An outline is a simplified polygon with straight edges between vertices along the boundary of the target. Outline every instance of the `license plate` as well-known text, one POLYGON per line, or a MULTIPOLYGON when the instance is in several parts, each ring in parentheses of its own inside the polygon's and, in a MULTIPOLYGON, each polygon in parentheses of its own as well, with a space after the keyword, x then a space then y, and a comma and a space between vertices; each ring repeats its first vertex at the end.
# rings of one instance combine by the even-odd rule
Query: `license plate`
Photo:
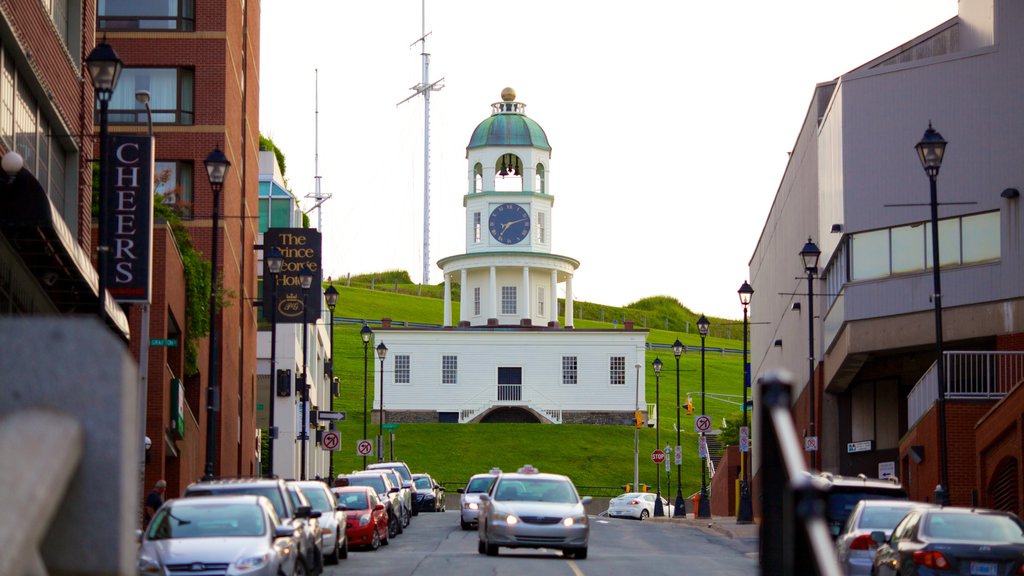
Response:
POLYGON ((989 562, 976 562, 972 561, 970 565, 970 574, 973 576, 993 576, 997 575, 997 564, 989 562))

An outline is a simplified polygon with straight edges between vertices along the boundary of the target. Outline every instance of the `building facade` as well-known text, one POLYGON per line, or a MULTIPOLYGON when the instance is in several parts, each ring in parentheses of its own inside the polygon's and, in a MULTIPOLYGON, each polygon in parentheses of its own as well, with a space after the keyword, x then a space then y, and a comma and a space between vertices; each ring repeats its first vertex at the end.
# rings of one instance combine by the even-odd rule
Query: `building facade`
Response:
POLYGON ((969 505, 974 498, 982 506, 1024 512, 1021 471, 1024 395, 1021 391, 1024 320, 1024 249, 1019 191, 1024 185, 1024 168, 1016 142, 1024 124, 1016 94, 1024 82, 1017 72, 1024 61, 1024 3, 1012 0, 960 0, 958 16, 816 89, 750 264, 750 283, 754 288, 751 362, 755 376, 782 367, 795 375, 794 413, 799 433, 818 436, 817 468, 848 475, 898 476, 916 500, 928 500, 942 476, 941 455, 945 454, 949 494, 954 505, 969 505), (929 180, 914 148, 931 125, 949 142, 937 179, 939 250, 945 379, 945 426, 939 426, 936 330, 932 261, 929 180), (809 237, 822 250, 812 281, 814 314, 809 324, 808 280, 799 253, 809 237))

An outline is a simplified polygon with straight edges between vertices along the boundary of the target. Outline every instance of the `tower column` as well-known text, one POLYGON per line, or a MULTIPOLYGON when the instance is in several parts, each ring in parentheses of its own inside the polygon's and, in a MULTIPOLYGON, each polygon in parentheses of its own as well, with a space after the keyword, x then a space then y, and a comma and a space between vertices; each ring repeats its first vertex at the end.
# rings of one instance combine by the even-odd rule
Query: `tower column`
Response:
POLYGON ((523 303, 521 315, 521 320, 520 324, 526 325, 531 323, 530 300, 531 302, 529 266, 524 266, 522 270, 523 275, 522 280, 523 303))
POLYGON ((574 326, 573 277, 569 276, 566 281, 566 299, 565 322, 566 328, 573 328, 574 326))
POLYGON ((452 325, 451 284, 451 275, 445 272, 444 277, 444 317, 443 326, 448 327, 452 325))
POLYGON ((489 324, 492 318, 496 324, 497 322, 498 311, 497 290, 496 267, 492 266, 489 269, 489 299, 488 306, 489 318, 488 322, 489 324))
POLYGON ((472 303, 469 299, 471 295, 467 289, 468 281, 468 270, 464 268, 461 270, 460 293, 460 322, 469 320, 469 316, 473 313, 470 307, 472 303))
POLYGON ((548 299, 550 303, 549 308, 549 325, 553 327, 557 326, 558 321, 557 288, 557 270, 551 270, 550 291, 550 295, 548 299))

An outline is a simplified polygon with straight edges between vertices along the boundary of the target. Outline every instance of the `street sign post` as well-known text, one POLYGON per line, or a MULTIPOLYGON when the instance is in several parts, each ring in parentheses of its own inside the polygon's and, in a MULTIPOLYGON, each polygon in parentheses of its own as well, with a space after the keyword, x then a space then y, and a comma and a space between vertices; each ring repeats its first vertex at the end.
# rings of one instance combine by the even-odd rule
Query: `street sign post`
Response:
POLYGON ((320 420, 337 421, 345 421, 347 418, 347 412, 331 411, 318 411, 318 417, 320 420))
POLYGON ((358 456, 363 456, 363 457, 371 455, 373 452, 373 441, 368 439, 361 439, 356 443, 357 453, 358 456))
POLYGON ((653 462, 657 464, 661 463, 665 460, 666 456, 665 452, 659 449, 655 449, 652 453, 651 457, 653 462))
POLYGON ((321 444, 325 450, 332 451, 336 451, 340 449, 340 434, 335 431, 327 431, 322 435, 321 444))
POLYGON ((384 430, 394 430, 398 428, 399 427, 398 423, 384 423, 382 427, 383 427, 384 430))
POLYGON ((749 427, 741 426, 739 429, 739 443, 741 452, 749 452, 749 427))
POLYGON ((706 415, 701 415, 696 417, 694 421, 694 431, 698 433, 711 431, 712 421, 710 416, 706 415))
POLYGON ((674 463, 677 465, 681 465, 683 456, 681 446, 676 444, 674 451, 674 463))

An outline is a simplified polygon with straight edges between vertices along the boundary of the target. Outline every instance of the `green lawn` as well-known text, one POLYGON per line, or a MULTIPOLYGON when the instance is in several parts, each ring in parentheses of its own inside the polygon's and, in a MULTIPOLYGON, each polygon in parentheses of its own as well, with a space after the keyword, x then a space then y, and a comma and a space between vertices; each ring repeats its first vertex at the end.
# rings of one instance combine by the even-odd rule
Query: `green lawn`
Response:
MULTIPOLYGON (((394 458, 406 461, 414 472, 425 471, 449 485, 465 483, 469 476, 496 466, 508 471, 530 463, 540 470, 568 474, 579 487, 594 487, 591 493, 609 493, 633 479, 634 428, 626 426, 510 424, 421 424, 401 423, 395 433, 394 458)), ((335 373, 340 379, 340 396, 334 400, 333 409, 347 412, 347 421, 337 422, 342 438, 341 450, 334 454, 335 471, 341 473, 361 468, 363 459, 355 454, 355 442, 363 436, 364 348, 357 324, 337 324, 334 335, 335 373)), ((401 321, 441 324, 444 307, 440 299, 334 284, 340 293, 335 316, 376 320, 386 317, 401 321)), ((651 363, 659 356, 664 364, 660 382, 660 447, 675 443, 676 361, 670 350, 647 352, 645 401, 655 402, 656 380, 651 363)), ((705 351, 705 386, 708 394, 742 395, 742 365, 740 355, 705 351)), ((700 488, 700 472, 696 436, 693 432, 693 418, 681 410, 683 493, 687 496, 700 488)), ((680 357, 680 397, 685 405, 687 392, 693 397, 695 415, 700 413, 700 352, 691 350, 680 357)), ((640 482, 654 486, 657 471, 649 456, 656 447, 656 429, 646 427, 640 431, 640 482)), ((699 335, 680 332, 651 329, 648 343, 671 344, 677 337, 686 345, 700 347, 699 335)), ((719 428, 723 417, 739 414, 739 405, 707 398, 706 410, 719 428)), ((374 380, 377 364, 372 341, 367 350, 367 409, 372 411, 374 380)), ((706 346, 739 349, 742 341, 708 337, 706 346)), ((610 328, 613 324, 577 319, 577 328, 610 328)), ((375 438, 378 427, 368 422, 367 438, 375 438)), ((458 318, 458 303, 454 303, 453 318, 458 318)), ((666 479, 662 465, 663 493, 666 489, 666 479)), ((733 329, 738 338, 742 330, 733 329)))

